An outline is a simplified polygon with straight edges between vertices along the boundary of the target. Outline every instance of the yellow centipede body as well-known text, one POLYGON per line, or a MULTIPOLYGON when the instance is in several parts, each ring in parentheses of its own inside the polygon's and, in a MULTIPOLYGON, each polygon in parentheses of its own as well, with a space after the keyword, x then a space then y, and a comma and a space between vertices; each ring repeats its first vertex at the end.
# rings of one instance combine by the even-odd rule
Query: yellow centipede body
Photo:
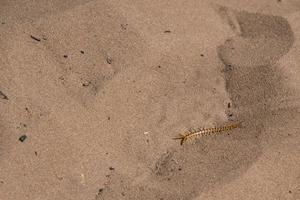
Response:
POLYGON ((182 145, 183 143, 189 139, 196 138, 194 137, 201 136, 201 137, 203 136, 220 133, 222 132, 231 130, 235 128, 239 127, 239 124, 229 124, 231 125, 222 126, 222 127, 204 128, 193 131, 189 131, 189 132, 185 134, 181 134, 177 137, 176 137, 172 139, 179 140, 180 140, 180 144, 182 145))

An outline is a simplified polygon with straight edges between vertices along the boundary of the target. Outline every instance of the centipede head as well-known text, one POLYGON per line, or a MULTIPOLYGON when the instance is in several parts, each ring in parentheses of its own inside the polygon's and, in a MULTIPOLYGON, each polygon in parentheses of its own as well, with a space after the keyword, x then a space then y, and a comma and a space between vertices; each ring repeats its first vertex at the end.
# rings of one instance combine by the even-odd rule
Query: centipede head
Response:
POLYGON ((183 145, 183 144, 187 139, 188 138, 187 135, 181 134, 177 137, 173 138, 175 140, 180 140, 180 144, 183 145))

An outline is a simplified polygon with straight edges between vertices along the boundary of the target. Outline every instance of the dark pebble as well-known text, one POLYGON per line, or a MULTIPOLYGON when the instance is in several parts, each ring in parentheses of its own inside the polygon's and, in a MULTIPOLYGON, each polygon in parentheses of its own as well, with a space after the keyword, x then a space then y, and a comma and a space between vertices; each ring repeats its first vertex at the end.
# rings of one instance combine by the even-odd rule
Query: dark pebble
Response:
POLYGON ((83 82, 82 86, 86 87, 90 85, 92 83, 89 81, 84 83, 83 82))
POLYGON ((106 60, 108 64, 112 64, 113 61, 112 58, 108 57, 107 58, 106 60))
POLYGON ((100 195, 103 191, 105 189, 101 188, 98 190, 98 195, 100 195))
POLYGON ((27 138, 27 136, 26 135, 22 135, 19 139, 19 141, 24 142, 27 138))
POLYGON ((0 98, 6 100, 8 100, 8 98, 1 90, 0 92, 0 98))

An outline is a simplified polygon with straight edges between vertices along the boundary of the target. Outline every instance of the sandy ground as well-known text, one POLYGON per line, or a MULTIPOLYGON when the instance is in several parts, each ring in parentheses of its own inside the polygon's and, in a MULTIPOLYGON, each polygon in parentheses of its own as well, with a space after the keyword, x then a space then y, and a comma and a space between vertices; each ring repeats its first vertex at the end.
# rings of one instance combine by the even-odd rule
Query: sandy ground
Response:
POLYGON ((0 200, 113 200, 124 199, 137 200, 141 199, 174 200, 221 200, 246 199, 281 200, 300 199, 300 0, 261 0, 245 1, 239 0, 191 1, 175 0, 170 1, 106 0, 0 0, 0 9, 0 200), (242 123, 239 128, 221 134, 202 137, 181 145, 171 138, 192 128, 222 126, 231 123, 242 123))

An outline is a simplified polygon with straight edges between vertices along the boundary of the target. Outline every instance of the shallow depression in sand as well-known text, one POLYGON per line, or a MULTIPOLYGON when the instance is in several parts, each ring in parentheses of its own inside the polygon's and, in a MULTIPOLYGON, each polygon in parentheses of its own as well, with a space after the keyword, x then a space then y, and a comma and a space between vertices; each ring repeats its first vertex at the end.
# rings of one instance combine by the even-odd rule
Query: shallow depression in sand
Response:
MULTIPOLYGON (((137 199, 142 198, 153 199, 158 198, 165 199, 192 199, 201 193, 201 191, 207 190, 217 184, 224 184, 240 176, 255 162, 262 152, 261 141, 263 137, 261 137, 265 127, 265 122, 272 116, 275 111, 270 109, 272 104, 271 99, 288 95, 289 91, 283 84, 281 75, 274 65, 284 55, 288 52, 292 45, 294 40, 293 33, 287 21, 283 17, 258 14, 253 14, 242 11, 234 13, 242 34, 240 34, 227 40, 221 45, 217 49, 220 60, 224 63, 224 74, 226 82, 226 88, 232 101, 237 120, 243 121, 243 125, 240 129, 232 131, 228 137, 222 136, 213 139, 198 140, 195 145, 189 145, 182 147, 174 147, 165 153, 157 160, 151 176, 152 181, 159 186, 155 189, 151 189, 146 186, 140 186, 140 189, 135 188, 134 195, 137 199)), ((291 118, 293 115, 285 115, 292 111, 288 108, 284 111, 281 110, 286 117, 291 118)))

